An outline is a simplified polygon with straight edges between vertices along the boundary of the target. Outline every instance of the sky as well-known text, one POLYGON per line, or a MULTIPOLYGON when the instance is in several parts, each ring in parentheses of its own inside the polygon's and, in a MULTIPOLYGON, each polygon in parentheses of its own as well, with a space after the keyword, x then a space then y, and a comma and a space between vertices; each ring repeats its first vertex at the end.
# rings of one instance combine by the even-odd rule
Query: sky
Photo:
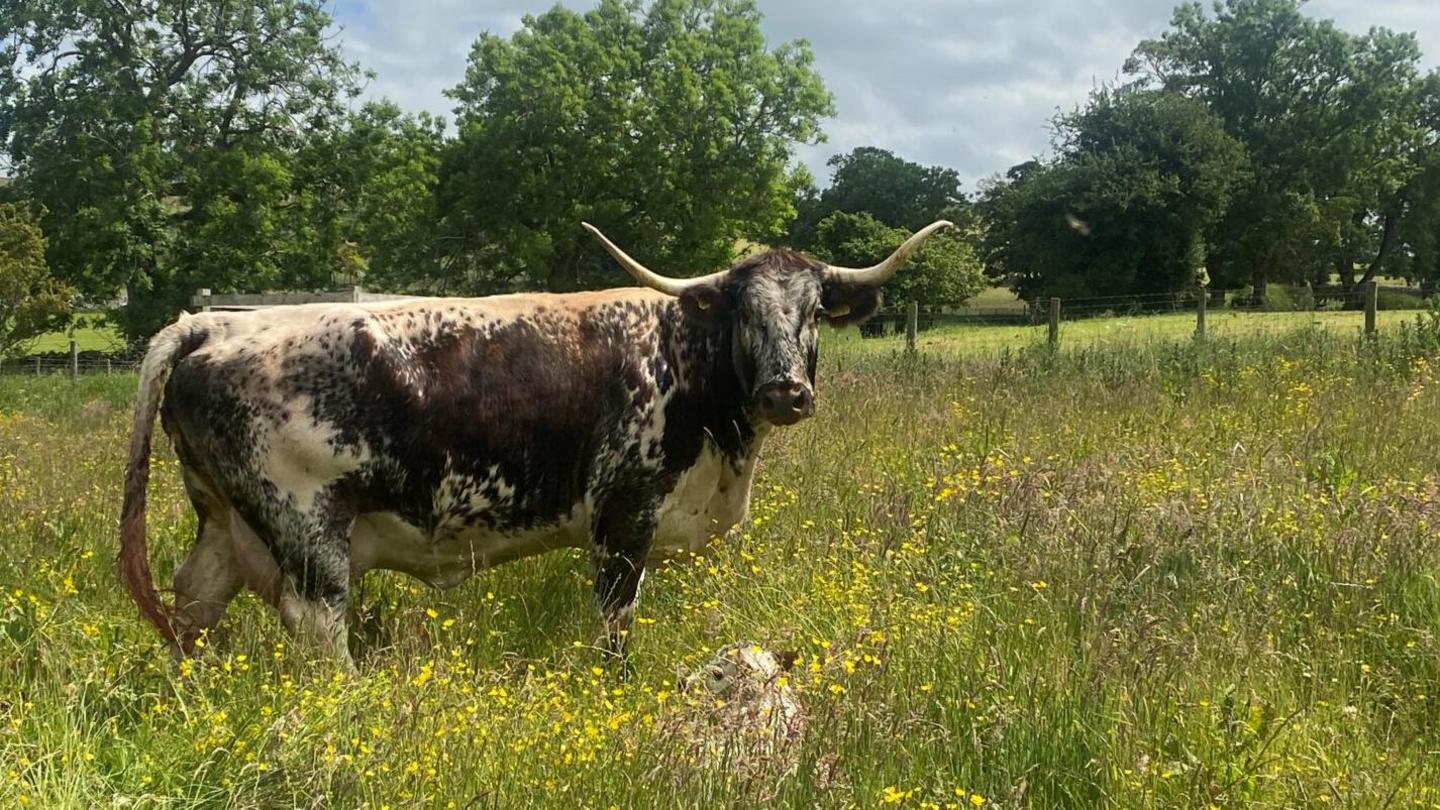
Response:
MULTIPOLYGON (((821 186, 828 182, 827 158, 866 144, 888 149, 911 161, 956 168, 971 192, 979 180, 1046 151, 1050 137, 1049 123, 1056 112, 1073 110, 1096 85, 1117 80, 1122 63, 1140 40, 1157 36, 1168 27, 1174 0, 758 0, 769 45, 806 38, 815 52, 816 68, 835 97, 836 116, 823 122, 828 141, 798 148, 796 157, 810 166, 821 186)), ((523 14, 540 13, 556 4, 553 0, 331 0, 345 53, 378 75, 365 92, 372 97, 387 97, 406 109, 452 116, 453 103, 442 94, 461 80, 471 44, 482 30, 506 36, 519 28, 523 14)), ((1310 0, 1304 11, 1315 17, 1333 19, 1342 28, 1359 34, 1376 25, 1418 34, 1425 70, 1440 67, 1440 0, 1310 0)), ((594 0, 565 0, 561 4, 580 11, 595 6, 594 0)))

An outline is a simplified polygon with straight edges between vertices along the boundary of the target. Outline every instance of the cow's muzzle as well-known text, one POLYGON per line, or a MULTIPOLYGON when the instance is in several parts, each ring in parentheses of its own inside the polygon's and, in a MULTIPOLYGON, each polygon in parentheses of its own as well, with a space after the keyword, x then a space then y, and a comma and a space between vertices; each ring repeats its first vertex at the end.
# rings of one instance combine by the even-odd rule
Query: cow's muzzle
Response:
POLYGON ((811 389, 802 382, 792 380, 772 382, 760 387, 756 392, 755 399, 759 414, 768 422, 778 426, 791 425, 812 415, 814 411, 814 398, 811 389))

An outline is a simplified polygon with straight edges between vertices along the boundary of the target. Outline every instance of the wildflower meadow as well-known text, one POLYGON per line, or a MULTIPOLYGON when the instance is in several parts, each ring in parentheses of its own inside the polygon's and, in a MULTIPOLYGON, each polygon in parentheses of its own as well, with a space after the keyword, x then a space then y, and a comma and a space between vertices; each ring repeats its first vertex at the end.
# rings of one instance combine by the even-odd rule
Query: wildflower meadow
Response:
MULTIPOLYGON (((176 666, 118 584, 116 524, 135 377, 0 378, 0 806, 59 808, 880 807, 1440 807, 1440 341, 1423 320, 1368 339, 1334 330, 1098 347, 900 354, 894 342, 825 335, 816 418, 769 439, 748 520, 699 556, 650 572, 641 604, 629 678, 601 658, 583 554, 563 551, 485 571, 452 591, 433 591, 398 574, 369 573, 351 602, 358 675, 348 676, 298 650, 258 599, 242 595, 196 659, 176 666), (700 758, 671 734, 671 716, 709 708, 677 685, 688 668, 737 638, 799 656, 783 678, 809 719, 790 751, 700 758)), ((195 524, 168 447, 158 447, 151 484, 150 544, 162 586, 190 542, 195 524)))

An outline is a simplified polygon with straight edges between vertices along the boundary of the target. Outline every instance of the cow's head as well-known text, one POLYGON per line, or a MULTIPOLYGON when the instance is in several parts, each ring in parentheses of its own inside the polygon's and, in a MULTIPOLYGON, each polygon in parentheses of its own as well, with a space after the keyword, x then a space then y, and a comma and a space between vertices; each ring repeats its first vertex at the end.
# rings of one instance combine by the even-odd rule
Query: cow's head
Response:
POLYGON ((848 268, 825 264, 805 254, 785 249, 775 249, 747 258, 726 271, 691 279, 672 278, 653 273, 607 239, 596 227, 583 224, 621 265, 643 285, 677 297, 687 317, 724 330, 730 335, 731 354, 737 377, 749 395, 754 413, 773 425, 789 425, 813 414, 818 326, 822 318, 836 328, 863 321, 875 312, 880 303, 880 288, 931 234, 952 224, 940 220, 917 232, 881 263, 867 268, 848 268))

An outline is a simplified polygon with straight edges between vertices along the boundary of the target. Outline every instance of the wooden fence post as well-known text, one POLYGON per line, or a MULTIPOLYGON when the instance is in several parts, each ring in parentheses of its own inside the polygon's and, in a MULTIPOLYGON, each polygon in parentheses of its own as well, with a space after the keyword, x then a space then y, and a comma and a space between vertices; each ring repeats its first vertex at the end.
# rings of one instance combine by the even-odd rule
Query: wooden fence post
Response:
POLYGON ((107 357, 105 362, 106 364, 106 375, 109 376, 113 373, 112 364, 112 359, 107 357))
POLYGON ((907 352, 912 353, 916 352, 916 346, 918 327, 918 301, 911 301, 908 308, 906 326, 906 346, 907 352))
POLYGON ((1364 334, 1373 335, 1376 331, 1376 315, 1378 307, 1378 282, 1370 281, 1365 285, 1364 298, 1364 334))
POLYGON ((69 342, 69 349, 70 367, 72 379, 78 377, 78 350, 77 343, 73 338, 69 342))
POLYGON ((1200 339, 1204 339, 1206 335, 1206 321, 1207 301, 1209 293, 1206 288, 1202 287, 1198 290, 1195 338, 1200 339))
POLYGON ((1048 343, 1052 348, 1058 346, 1060 317, 1061 311, 1061 299, 1057 297, 1050 297, 1049 302, 1048 343))
POLYGON ((37 355, 35 358, 35 374, 38 378, 42 373, 41 362, 41 357, 37 355))

